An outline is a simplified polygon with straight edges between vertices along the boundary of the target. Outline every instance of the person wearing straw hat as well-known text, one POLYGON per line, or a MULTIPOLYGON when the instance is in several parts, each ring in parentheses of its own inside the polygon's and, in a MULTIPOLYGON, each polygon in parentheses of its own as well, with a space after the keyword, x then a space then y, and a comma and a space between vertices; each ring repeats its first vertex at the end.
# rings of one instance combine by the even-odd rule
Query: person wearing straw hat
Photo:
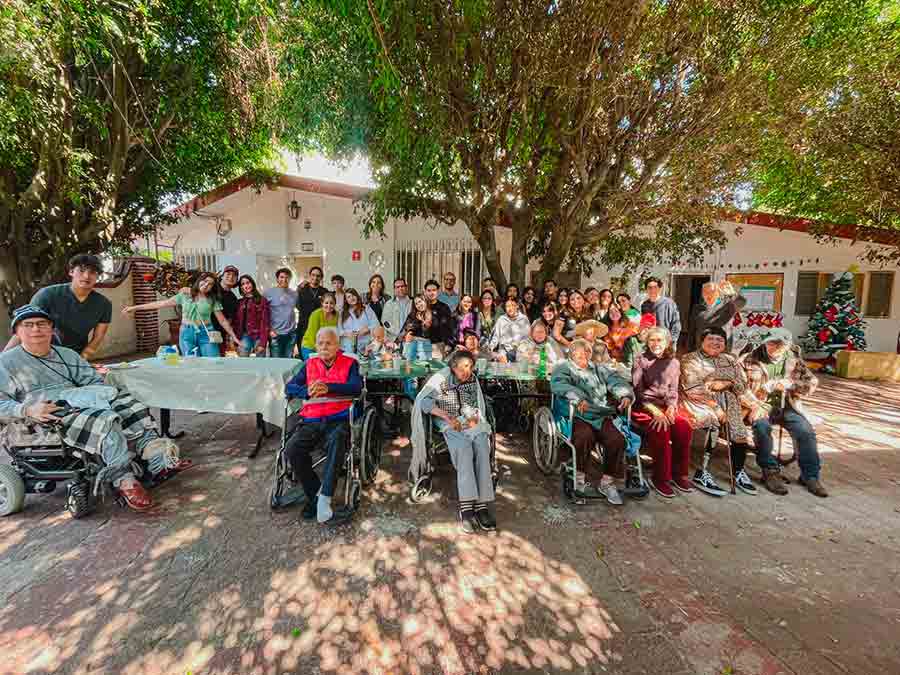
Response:
POLYGON ((757 348, 740 358, 740 362, 746 373, 748 384, 742 402, 749 411, 748 419, 753 433, 757 462, 762 471, 764 486, 777 495, 788 494, 780 469, 780 462, 773 456, 772 426, 779 423, 790 435, 798 457, 801 474, 799 482, 812 494, 819 497, 828 497, 827 492, 820 480, 820 461, 815 430, 804 413, 801 398, 812 393, 819 383, 803 360, 799 348, 793 344, 792 334, 786 328, 773 328, 764 338, 757 348))
POLYGON ((592 348, 592 355, 591 362, 599 364, 609 364, 612 360, 609 354, 608 348, 603 339, 608 332, 608 328, 605 323, 592 319, 578 323, 575 328, 575 338, 584 340, 590 344, 592 348))

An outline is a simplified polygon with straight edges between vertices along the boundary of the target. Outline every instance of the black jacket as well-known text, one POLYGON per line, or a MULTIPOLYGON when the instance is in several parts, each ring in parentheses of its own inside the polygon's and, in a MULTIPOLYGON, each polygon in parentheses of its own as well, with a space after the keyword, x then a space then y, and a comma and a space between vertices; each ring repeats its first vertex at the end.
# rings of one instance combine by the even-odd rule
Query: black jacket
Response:
POLYGON ((448 305, 438 300, 430 307, 432 314, 432 324, 427 336, 432 343, 439 343, 454 344, 454 340, 453 336, 455 325, 452 313, 448 305))
POLYGON ((322 286, 315 288, 309 285, 305 286, 297 289, 298 295, 296 306, 298 310, 298 315, 297 335, 303 335, 308 325, 310 314, 321 307, 321 298, 328 290, 322 286))

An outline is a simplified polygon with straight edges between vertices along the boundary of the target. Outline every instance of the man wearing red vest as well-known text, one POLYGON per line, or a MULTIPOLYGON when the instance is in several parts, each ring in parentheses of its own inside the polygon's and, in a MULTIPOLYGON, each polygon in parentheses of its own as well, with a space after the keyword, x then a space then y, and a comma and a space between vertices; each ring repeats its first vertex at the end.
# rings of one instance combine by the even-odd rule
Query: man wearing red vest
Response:
MULTIPOLYGON (((331 503, 336 473, 344 460, 349 430, 349 411, 352 401, 306 403, 299 413, 301 422, 290 438, 285 451, 296 477, 300 480, 307 498, 302 517, 308 520, 315 518, 322 524, 336 518, 331 503), (320 481, 312 466, 311 452, 324 445, 328 458, 320 481)), ((287 395, 292 398, 311 399, 356 396, 363 390, 358 361, 340 352, 337 331, 332 327, 321 328, 316 337, 316 356, 309 358, 286 387, 287 395)))

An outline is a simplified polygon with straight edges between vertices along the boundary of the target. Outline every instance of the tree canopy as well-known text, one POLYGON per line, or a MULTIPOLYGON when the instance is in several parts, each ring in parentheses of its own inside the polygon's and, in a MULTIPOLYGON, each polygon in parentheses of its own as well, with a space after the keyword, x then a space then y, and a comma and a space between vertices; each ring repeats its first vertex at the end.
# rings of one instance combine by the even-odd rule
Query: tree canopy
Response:
POLYGON ((238 3, 225 0, 140 0, 114 3, 100 0, 10 0, 0 5, 0 42, 6 46, 0 58, 0 243, 5 253, 0 259, 0 285, 9 305, 26 299, 34 287, 62 277, 66 258, 74 252, 100 252, 118 244, 125 245, 166 219, 164 211, 174 196, 197 193, 267 161, 273 154, 276 117, 272 114, 279 92, 278 66, 282 59, 272 26, 277 4, 262 0, 238 3))
POLYGON ((346 76, 343 84, 329 80, 327 102, 347 87, 367 88, 370 99, 344 109, 341 103, 328 113, 334 142, 343 137, 363 142, 375 170, 377 187, 367 208, 367 224, 377 230, 387 217, 425 216, 441 222, 464 222, 480 245, 492 277, 522 282, 528 258, 540 258, 542 278, 565 266, 589 266, 595 263, 637 265, 695 255, 722 238, 714 222, 721 209, 730 205, 735 191, 749 183, 753 161, 767 137, 789 138, 804 107, 832 87, 847 62, 849 47, 872 19, 868 4, 849 0, 800 0, 769 3, 726 0, 654 0, 638 3, 622 0, 460 0, 428 4, 413 0, 337 0, 311 3, 340 28, 332 38, 317 25, 307 25, 302 44, 314 45, 318 64, 338 63, 346 76), (512 254, 509 275, 501 267, 495 237, 496 225, 512 228, 512 254))
MULTIPOLYGON (((757 208, 816 219, 816 233, 826 240, 832 232, 831 225, 858 225, 861 237, 884 230, 900 231, 900 3, 879 3, 871 28, 854 43, 851 57, 834 86, 823 91, 804 108, 796 133, 788 137, 772 137, 763 145, 754 182, 754 201, 757 208)), ((869 252, 870 260, 885 262, 900 259, 900 247, 888 251, 872 248, 869 252)))

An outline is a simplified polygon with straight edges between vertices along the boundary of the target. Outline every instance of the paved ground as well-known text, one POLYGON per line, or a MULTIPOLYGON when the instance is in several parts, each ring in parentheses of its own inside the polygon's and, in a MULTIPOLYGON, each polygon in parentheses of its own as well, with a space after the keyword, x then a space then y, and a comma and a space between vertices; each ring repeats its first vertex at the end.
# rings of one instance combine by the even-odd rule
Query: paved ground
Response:
POLYGON ((28 498, 26 511, 0 523, 0 673, 542 673, 763 674, 900 673, 900 452, 900 387, 827 380, 810 407, 824 419, 819 429, 831 499, 818 500, 794 485, 789 496, 730 497, 718 501, 697 493, 668 502, 655 498, 614 511, 601 505, 576 511, 560 502, 556 481, 540 475, 529 462, 523 439, 501 437, 500 458, 514 470, 499 499, 500 533, 467 537, 456 532, 448 471, 436 481, 441 494, 419 507, 407 503, 405 469, 408 453, 400 442, 388 448, 384 468, 353 525, 330 530, 298 522, 298 512, 272 514, 266 504, 275 448, 270 444, 256 461, 244 458, 253 440, 253 419, 176 413, 173 425, 190 430, 182 448, 199 466, 155 492, 161 506, 152 514, 136 515, 109 504, 87 520, 74 522, 62 510, 63 494, 28 498))

